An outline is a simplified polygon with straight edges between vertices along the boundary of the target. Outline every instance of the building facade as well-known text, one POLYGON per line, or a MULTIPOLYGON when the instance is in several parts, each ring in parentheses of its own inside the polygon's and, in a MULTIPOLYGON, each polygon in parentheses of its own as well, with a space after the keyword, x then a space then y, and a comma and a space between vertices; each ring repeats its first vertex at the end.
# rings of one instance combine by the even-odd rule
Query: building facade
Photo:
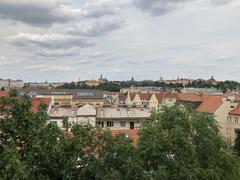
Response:
POLYGON ((0 79, 0 89, 10 90, 11 89, 22 89, 24 86, 24 82, 21 80, 13 80, 9 79, 5 80, 4 79, 0 79))
POLYGON ((88 104, 96 106, 103 106, 104 101, 103 98, 103 92, 100 90, 80 89, 33 89, 31 90, 19 90, 18 93, 21 96, 25 94, 29 95, 31 97, 47 98, 51 98, 54 102, 55 107, 56 106, 65 107, 75 106, 80 107, 84 105, 88 104))

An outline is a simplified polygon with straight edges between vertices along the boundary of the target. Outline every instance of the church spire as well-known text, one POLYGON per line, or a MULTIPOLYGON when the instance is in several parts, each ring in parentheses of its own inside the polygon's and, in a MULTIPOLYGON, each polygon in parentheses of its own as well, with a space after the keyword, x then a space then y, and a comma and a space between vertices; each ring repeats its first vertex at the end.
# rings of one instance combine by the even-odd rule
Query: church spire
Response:
POLYGON ((100 78, 99 80, 103 80, 103 77, 101 73, 100 78))

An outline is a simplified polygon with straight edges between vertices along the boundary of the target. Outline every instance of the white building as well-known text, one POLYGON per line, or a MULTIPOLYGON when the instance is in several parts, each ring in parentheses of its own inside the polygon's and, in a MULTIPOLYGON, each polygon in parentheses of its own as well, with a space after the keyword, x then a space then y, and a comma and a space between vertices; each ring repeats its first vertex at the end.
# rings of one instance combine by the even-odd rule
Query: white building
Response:
POLYGON ((96 124, 96 108, 94 106, 90 105, 87 105, 89 104, 83 106, 77 110, 77 123, 84 123, 91 124, 93 126, 97 125, 96 124))
POLYGON ((97 109, 97 113, 96 124, 103 128, 107 128, 113 130, 122 130, 137 129, 145 122, 149 119, 150 115, 150 113, 148 109, 144 108, 122 108, 124 107, 118 108, 106 107, 104 108, 99 108, 97 109))
POLYGON ((9 79, 5 80, 4 79, 0 79, 0 89, 4 88, 5 89, 9 90, 10 89, 20 89, 24 87, 24 82, 21 80, 13 80, 9 79))

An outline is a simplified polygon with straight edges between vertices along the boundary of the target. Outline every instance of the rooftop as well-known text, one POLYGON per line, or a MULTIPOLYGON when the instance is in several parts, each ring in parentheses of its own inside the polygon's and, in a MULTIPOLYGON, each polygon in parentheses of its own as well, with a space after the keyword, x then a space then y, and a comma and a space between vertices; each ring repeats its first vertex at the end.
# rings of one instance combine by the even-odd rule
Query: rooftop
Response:
POLYGON ((182 101, 199 102, 203 101, 202 100, 201 95, 193 93, 179 93, 175 96, 177 96, 177 100, 182 101))
POLYGON ((222 96, 206 95, 202 95, 202 103, 198 106, 196 110, 199 112, 201 112, 214 113, 222 104, 222 96))
POLYGON ((239 104, 236 108, 229 112, 230 115, 235 115, 240 116, 240 106, 239 104))
POLYGON ((125 108, 121 107, 117 108, 112 108, 109 107, 105 108, 98 108, 97 111, 97 118, 116 118, 114 119, 123 118, 148 118, 150 117, 150 113, 148 109, 144 108, 125 108))
POLYGON ((51 99, 45 98, 44 99, 38 98, 33 98, 32 100, 31 98, 32 106, 32 110, 31 108, 32 112, 34 112, 35 113, 39 111, 39 109, 38 109, 40 104, 44 104, 48 106, 46 107, 49 107, 51 102, 51 99))
POLYGON ((77 99, 90 99, 88 98, 97 99, 103 99, 103 94, 102 90, 83 89, 82 89, 32 89, 28 90, 19 90, 18 92, 20 96, 26 94, 30 95, 31 97, 35 97, 39 95, 72 95, 77 99))

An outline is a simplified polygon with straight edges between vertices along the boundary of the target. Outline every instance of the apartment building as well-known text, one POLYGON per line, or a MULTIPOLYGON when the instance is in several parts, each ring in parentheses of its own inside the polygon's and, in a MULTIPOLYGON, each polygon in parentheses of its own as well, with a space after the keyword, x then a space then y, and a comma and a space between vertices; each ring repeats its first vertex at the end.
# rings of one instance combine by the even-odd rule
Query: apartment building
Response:
POLYGON ((61 128, 63 128, 62 120, 67 116, 69 123, 91 124, 93 126, 100 126, 100 127, 112 130, 130 130, 137 129, 145 122, 149 119, 150 115, 149 110, 144 108, 127 108, 101 107, 99 108, 94 106, 88 105, 79 108, 57 107, 53 107, 49 113, 50 121, 48 122, 57 124, 61 128))
POLYGON ((97 108, 96 123, 98 125, 103 128, 107 128, 111 130, 129 130, 138 129, 145 122, 149 119, 150 115, 150 113, 148 109, 144 108, 123 108, 125 107, 115 108, 108 107, 106 108, 97 108))
POLYGON ((240 129, 240 106, 238 103, 237 107, 231 110, 228 115, 225 130, 228 140, 231 144, 233 144, 235 140, 236 136, 235 131, 236 129, 240 129))
POLYGON ((233 111, 238 105, 238 103, 234 101, 229 99, 228 97, 220 96, 203 95, 202 98, 202 103, 198 106, 196 110, 199 112, 203 112, 207 113, 212 114, 218 123, 220 127, 220 132, 224 138, 228 141, 229 144, 233 144, 235 139, 234 130, 235 126, 233 125, 238 125, 233 123, 232 120, 234 121, 235 119, 234 111, 233 111))
POLYGON ((0 79, 0 89, 10 90, 11 89, 20 89, 24 87, 24 82, 21 80, 13 80, 9 79, 5 80, 4 79, 0 79))
POLYGON ((103 106, 104 101, 103 98, 103 93, 101 90, 79 89, 32 89, 28 90, 19 90, 18 93, 21 96, 25 94, 29 95, 30 97, 49 98, 53 100, 55 106, 69 107, 70 106, 77 106, 79 107, 88 104, 98 106, 103 106))
POLYGON ((171 106, 175 105, 177 98, 177 94, 173 93, 172 94, 166 93, 153 93, 149 101, 149 109, 154 110, 154 109, 156 110, 162 106, 164 105, 165 106, 171 106))

